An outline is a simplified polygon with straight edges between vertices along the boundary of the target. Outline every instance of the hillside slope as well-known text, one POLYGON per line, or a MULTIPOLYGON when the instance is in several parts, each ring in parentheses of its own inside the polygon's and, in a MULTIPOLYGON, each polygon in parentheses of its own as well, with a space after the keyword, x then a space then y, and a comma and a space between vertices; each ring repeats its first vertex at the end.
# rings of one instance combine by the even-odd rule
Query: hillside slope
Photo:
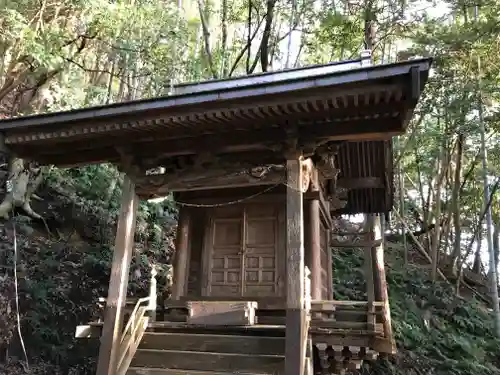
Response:
MULTIPOLYGON (((23 354, 16 332, 15 297, 13 279, 7 272, 0 279, 0 347, 8 349, 7 363, 0 364, 0 375, 43 374, 94 375, 97 350, 96 342, 73 339, 75 325, 88 321, 96 315, 96 299, 106 293, 111 255, 112 234, 116 212, 104 203, 62 194, 57 190, 46 187, 40 195, 45 199, 34 207, 46 217, 50 235, 42 222, 31 222, 20 217, 16 219, 19 279, 19 297, 23 337, 30 360, 29 368, 23 364, 23 354)), ((441 283, 434 285, 427 281, 426 274, 420 268, 410 265, 405 268, 396 251, 388 251, 386 257, 388 264, 387 272, 394 330, 397 338, 398 354, 392 359, 382 359, 362 369, 361 373, 379 375, 451 375, 500 375, 500 343, 492 337, 492 319, 484 307, 474 300, 463 300, 455 297, 450 287, 441 283)), ((167 217, 155 214, 158 207, 141 207, 132 271, 130 293, 134 295, 145 295, 147 288, 147 267, 150 262, 167 263, 169 252, 164 249, 171 249, 174 228, 174 212, 167 210, 167 217)), ((334 273, 336 298, 360 300, 364 299, 361 251, 351 251, 343 253, 335 251, 334 273)), ((3 268, 13 264, 13 244, 12 221, 0 224, 0 230, 3 268)), ((158 282, 160 287, 165 284, 165 272, 158 282)))
MULTIPOLYGON (((493 319, 485 307, 474 299, 465 299, 457 298, 451 286, 441 282, 434 285, 430 282, 427 274, 422 268, 411 264, 405 267, 397 251, 388 250, 386 254, 387 272, 393 329, 397 338, 398 354, 392 359, 378 361, 368 368, 363 370, 365 374, 382 375, 491 375, 500 374, 500 342, 493 337, 493 319)), ((364 299, 363 290, 362 258, 361 252, 341 253, 337 252, 335 256, 335 276, 336 298, 343 299, 364 299)))

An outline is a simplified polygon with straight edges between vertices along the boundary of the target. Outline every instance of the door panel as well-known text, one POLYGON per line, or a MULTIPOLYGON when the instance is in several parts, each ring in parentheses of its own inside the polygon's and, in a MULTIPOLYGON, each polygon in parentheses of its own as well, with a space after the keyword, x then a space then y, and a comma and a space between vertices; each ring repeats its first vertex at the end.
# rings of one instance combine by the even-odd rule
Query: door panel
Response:
POLYGON ((245 254, 244 262, 245 268, 244 291, 244 296, 257 296, 261 297, 274 296, 277 294, 277 276, 275 248, 268 248, 248 249, 247 247, 245 254))
POLYGON ((234 210, 230 212, 214 210, 211 230, 212 236, 210 243, 208 270, 209 268, 208 292, 210 296, 241 297, 273 297, 279 295, 278 280, 277 249, 278 245, 278 208, 268 204, 263 205, 251 204, 240 210, 234 210))
POLYGON ((213 296, 232 296, 237 297, 241 295, 242 281, 242 257, 241 253, 242 233, 242 220, 238 218, 232 219, 214 219, 212 226, 213 240, 211 252, 209 279, 209 294, 213 296))

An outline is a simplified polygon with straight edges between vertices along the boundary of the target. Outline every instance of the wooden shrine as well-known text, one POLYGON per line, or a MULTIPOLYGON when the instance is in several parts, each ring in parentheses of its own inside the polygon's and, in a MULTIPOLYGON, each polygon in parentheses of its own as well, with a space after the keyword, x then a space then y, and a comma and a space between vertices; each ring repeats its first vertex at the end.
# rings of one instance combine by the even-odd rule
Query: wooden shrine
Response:
POLYGON ((0 121, 5 150, 32 163, 74 166, 104 162, 115 163, 125 175, 121 211, 118 221, 110 284, 102 320, 77 327, 77 337, 101 337, 97 375, 267 374, 306 375, 343 373, 382 353, 395 352, 384 271, 381 214, 391 211, 393 194, 391 137, 404 132, 427 80, 431 62, 427 59, 372 66, 369 57, 356 60, 230 79, 175 86, 174 96, 0 121), (138 200, 173 194, 180 207, 171 298, 158 306, 156 280, 153 268, 149 295, 133 302, 126 298, 138 200), (332 287, 332 251, 343 244, 332 236, 332 223, 338 214, 367 214, 363 241, 352 246, 365 248, 366 301, 335 301, 332 287))

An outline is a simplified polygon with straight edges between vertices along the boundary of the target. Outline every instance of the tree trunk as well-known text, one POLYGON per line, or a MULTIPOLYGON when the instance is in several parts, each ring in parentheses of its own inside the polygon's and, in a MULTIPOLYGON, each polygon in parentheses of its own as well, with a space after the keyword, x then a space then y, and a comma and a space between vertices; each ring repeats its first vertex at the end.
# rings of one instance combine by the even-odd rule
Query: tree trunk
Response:
POLYGON ((13 157, 9 164, 9 175, 6 184, 6 195, 3 201, 0 205, 0 218, 8 219, 11 212, 16 208, 21 208, 29 216, 35 219, 41 219, 42 217, 31 209, 31 199, 36 190, 43 180, 43 175, 41 167, 32 162, 27 163, 22 159, 13 157))
POLYGON ((477 246, 474 258, 473 267, 472 265, 472 270, 475 274, 480 275, 481 271, 481 245, 481 241, 482 237, 481 234, 481 230, 478 231, 477 240, 477 246))
POLYGON ((499 260, 500 246, 500 224, 496 223, 493 227, 493 245, 495 265, 496 269, 498 269, 499 260))
POLYGON ((204 7, 203 0, 198 0, 198 5, 200 17, 203 33, 203 37, 208 65, 214 79, 217 79, 218 77, 214 62, 214 59, 212 54, 212 50, 210 44, 210 39, 211 37, 209 29, 208 22, 205 11, 204 7))
POLYGON ((464 135, 460 134, 457 141, 457 150, 455 166, 454 182, 452 194, 452 207, 453 217, 454 235, 454 239, 451 262, 452 260, 451 268, 453 273, 456 274, 457 270, 457 266, 460 262, 461 248, 461 230, 460 209, 459 200, 460 196, 462 160, 464 139, 464 135))
POLYGON ((262 38, 260 48, 260 53, 261 67, 263 72, 267 72, 269 64, 269 42, 271 35, 272 24, 274 19, 274 15, 276 0, 268 0, 267 3, 266 19, 262 38))
POLYGON ((228 0, 222 0, 222 16, 221 14, 222 24, 222 68, 221 77, 227 77, 229 70, 229 58, 227 49, 228 41, 228 0))

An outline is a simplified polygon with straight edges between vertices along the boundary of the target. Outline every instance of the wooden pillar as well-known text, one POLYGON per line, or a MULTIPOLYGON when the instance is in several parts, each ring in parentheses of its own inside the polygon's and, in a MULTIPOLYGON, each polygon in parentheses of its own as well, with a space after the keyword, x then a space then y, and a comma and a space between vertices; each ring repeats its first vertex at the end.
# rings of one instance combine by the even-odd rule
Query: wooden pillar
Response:
POLYGON ((172 299, 174 300, 178 300, 186 294, 186 289, 189 261, 189 240, 190 216, 190 210, 187 208, 180 208, 179 214, 176 242, 175 261, 174 260, 172 299))
MULTIPOLYGON (((376 301, 375 295, 374 272, 373 250, 371 246, 363 248, 364 256, 364 271, 366 287, 367 300, 368 304, 367 309, 367 326, 368 330, 375 330, 376 319, 374 302, 376 301)), ((373 226, 373 215, 366 215, 365 220, 365 227, 364 231, 369 234, 363 236, 365 241, 368 242, 374 241, 373 226)))
POLYGON ((116 371, 116 364, 118 352, 123 326, 123 318, 126 299, 130 264, 131 262, 136 222, 136 216, 138 205, 138 198, 135 192, 135 184, 125 175, 122 191, 121 209, 118 221, 116 233, 114 251, 111 269, 111 273, 106 304, 104 323, 102 332, 97 371, 97 375, 114 375, 116 371))
POLYGON ((307 229, 308 237, 308 241, 309 249, 308 254, 310 258, 308 263, 311 271, 311 298, 314 300, 322 300, 322 277, 321 240, 321 231, 319 199, 308 200, 307 204, 309 213, 308 230, 307 229))
POLYGON ((321 230, 321 219, 320 206, 318 172, 314 166, 311 171, 310 192, 313 193, 317 193, 317 195, 312 195, 311 199, 307 200, 305 206, 306 210, 304 214, 305 216, 305 244, 306 264, 311 273, 310 275, 311 299, 316 300, 322 300, 322 274, 321 241, 321 235, 323 234, 321 230))
POLYGON ((285 373, 288 375, 303 375, 305 360, 305 344, 304 335, 306 334, 304 301, 305 293, 304 247, 303 206, 301 158, 287 160, 287 191, 286 212, 287 224, 286 222, 287 234, 286 252, 287 282, 286 340, 285 355, 285 373))
POLYGON ((371 250, 374 290, 375 300, 383 303, 383 307, 382 322, 384 331, 384 335, 387 345, 384 349, 389 352, 396 353, 396 347, 394 337, 393 338, 388 292, 386 278, 384 258, 384 243, 383 239, 384 235, 383 230, 383 219, 381 215, 369 215, 368 218, 373 235, 372 236, 372 241, 378 241, 379 244, 372 248, 371 250))
POLYGON ((325 242, 327 250, 328 261, 327 263, 328 271, 327 269, 328 281, 328 294, 327 299, 329 300, 333 300, 333 256, 332 249, 330 245, 330 238, 331 228, 327 228, 326 233, 322 233, 322 235, 326 237, 325 242))

